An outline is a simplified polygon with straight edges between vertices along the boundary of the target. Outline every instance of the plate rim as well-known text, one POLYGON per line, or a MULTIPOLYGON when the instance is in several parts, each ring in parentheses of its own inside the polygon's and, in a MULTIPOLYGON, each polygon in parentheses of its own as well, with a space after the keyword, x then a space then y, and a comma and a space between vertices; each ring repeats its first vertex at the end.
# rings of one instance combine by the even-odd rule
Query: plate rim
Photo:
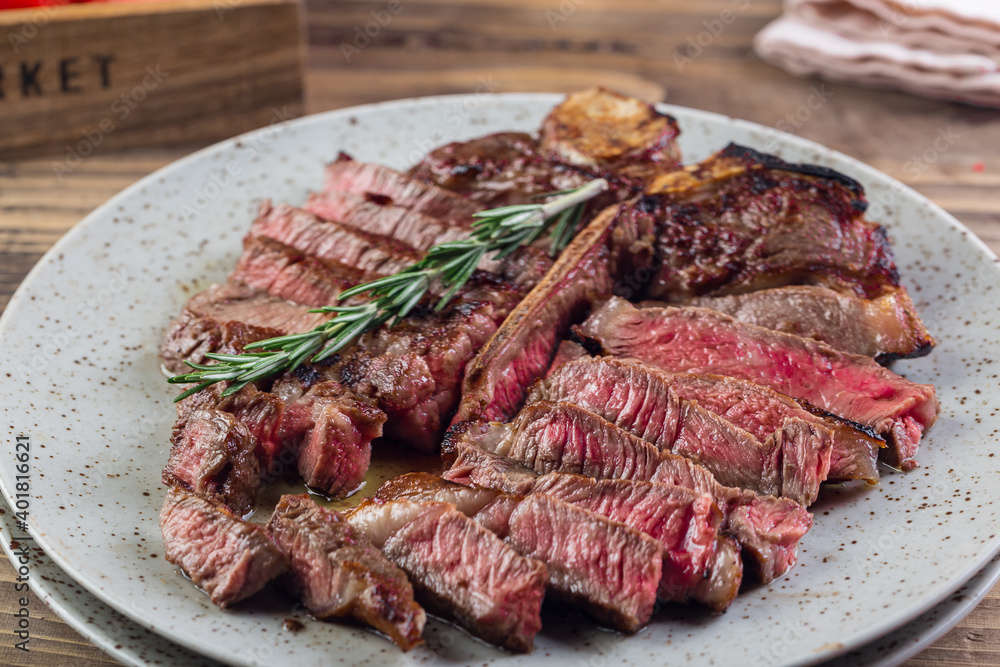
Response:
MULTIPOLYGON (((197 150, 163 166, 127 187, 93 210, 66 232, 37 262, 20 283, 0 318, 0 341, 5 336, 26 291, 26 287, 81 235, 93 221, 103 217, 122 201, 131 198, 145 186, 210 154, 253 137, 270 132, 284 132, 326 122, 330 119, 389 108, 440 104, 476 99, 476 94, 451 94, 389 100, 316 113, 249 131, 197 150)), ((740 127, 766 138, 773 135, 782 144, 771 149, 780 156, 783 146, 794 145, 803 150, 814 151, 819 162, 830 159, 844 162, 864 178, 887 182, 894 191, 899 192, 927 207, 961 233, 987 258, 996 265, 999 257, 978 236, 943 208, 901 181, 851 156, 813 141, 761 124, 720 113, 666 103, 656 103, 654 108, 668 114, 678 112, 693 118, 740 127)), ((849 641, 821 653, 784 663, 788 666, 813 664, 834 658, 864 646, 914 620, 939 604, 983 569, 1000 551, 1000 534, 980 555, 945 583, 938 584, 939 591, 891 617, 891 621, 854 634, 849 641)), ((86 581, 65 555, 51 549, 43 532, 29 519, 28 532, 56 565, 99 600, 143 627, 142 623, 133 618, 128 609, 95 583, 86 581)), ((534 92, 530 93, 494 93, 488 100, 558 104, 566 96, 561 93, 534 92)), ((184 647, 222 662, 232 659, 229 653, 210 647, 192 647, 185 643, 184 634, 153 625, 150 630, 184 647)), ((0 468, 0 491, 8 503, 12 503, 12 495, 0 468)))

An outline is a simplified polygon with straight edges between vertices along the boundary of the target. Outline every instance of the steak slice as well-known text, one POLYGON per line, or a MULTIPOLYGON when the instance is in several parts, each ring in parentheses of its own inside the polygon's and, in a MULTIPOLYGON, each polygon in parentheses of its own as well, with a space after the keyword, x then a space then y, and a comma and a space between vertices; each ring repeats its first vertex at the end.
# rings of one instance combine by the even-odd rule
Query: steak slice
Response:
POLYGON ((478 447, 513 460, 538 473, 567 472, 603 479, 626 479, 673 484, 709 494, 724 513, 723 529, 740 543, 753 571, 765 583, 784 573, 795 564, 798 542, 811 526, 811 515, 800 505, 788 499, 757 495, 751 491, 722 486, 708 470, 683 457, 663 451, 594 414, 575 405, 537 403, 526 407, 511 424, 469 423, 454 427, 445 442, 447 450, 459 451, 464 447, 478 447))
POLYGON ((683 304, 713 309, 746 323, 818 340, 842 351, 873 357, 882 364, 896 359, 926 356, 936 343, 924 327, 905 288, 889 288, 884 293, 869 300, 850 293, 838 292, 822 286, 789 286, 735 295, 695 298, 683 304))
POLYGON ((243 254, 229 277, 231 281, 245 284, 266 292, 271 295, 301 304, 315 307, 333 305, 342 291, 376 277, 344 264, 330 260, 320 260, 266 236, 252 236, 246 240, 243 254))
POLYGON ((651 242, 652 219, 636 208, 615 206, 605 209, 577 234, 545 277, 511 313, 466 369, 460 406, 453 423, 473 419, 504 421, 516 413, 530 384, 547 371, 560 339, 565 337, 572 322, 586 315, 593 299, 612 293, 613 276, 629 271, 651 242))
POLYGON ((384 201, 449 223, 454 226, 467 226, 473 215, 483 209, 473 201, 451 191, 375 163, 358 162, 342 152, 336 160, 326 166, 324 190, 340 191, 363 195, 375 195, 384 201))
POLYGON ((372 439, 382 436, 382 427, 386 419, 385 413, 364 400, 357 397, 336 382, 327 381, 316 384, 300 398, 287 406, 281 424, 281 437, 286 447, 298 452, 297 468, 305 483, 331 496, 345 496, 356 490, 360 485, 370 465, 372 439))
POLYGON ((840 416, 872 428, 889 442, 889 462, 905 469, 912 469, 922 433, 934 423, 939 410, 934 388, 904 379, 866 357, 842 352, 820 342, 739 322, 726 315, 703 308, 637 308, 622 299, 612 298, 578 329, 581 334, 600 343, 606 353, 636 358, 652 366, 671 372, 711 373, 729 375, 762 384, 787 395, 802 399, 840 416))
POLYGON ((646 205, 657 210, 660 232, 657 238, 657 268, 646 288, 646 298, 677 302, 701 295, 733 294, 792 284, 817 284, 839 288, 872 299, 885 289, 898 287, 900 281, 885 229, 863 218, 867 204, 861 184, 828 168, 786 162, 778 158, 733 143, 702 162, 662 175, 647 187, 646 205))
POLYGON ((465 487, 429 474, 410 474, 387 482, 376 495, 387 500, 442 501, 452 503, 462 512, 475 518, 514 547, 521 554, 541 561, 548 567, 551 591, 559 597, 581 605, 598 621, 627 632, 636 632, 651 616, 661 575, 662 548, 656 541, 620 523, 609 521, 605 517, 549 497, 517 497, 490 490, 465 487))
POLYGON ((171 487, 168 491, 160 516, 160 528, 162 533, 166 560, 179 566, 192 581, 209 595, 212 602, 223 609, 257 593, 272 579, 286 571, 288 567, 287 559, 263 527, 242 520, 221 503, 192 493, 178 487, 171 487))
POLYGON ((343 514, 350 524, 381 548, 387 557, 406 572, 422 604, 428 609, 454 618, 479 638, 513 651, 524 652, 532 648, 534 637, 541 628, 540 610, 548 578, 546 569, 541 563, 523 556, 481 525, 446 503, 417 503, 405 500, 386 502, 365 500, 358 507, 343 514))
POLYGON ((640 366, 611 359, 581 359, 560 366, 544 381, 536 382, 529 395, 528 404, 543 401, 573 403, 589 410, 629 432, 663 449, 686 456, 708 468, 722 484, 750 489, 758 493, 787 497, 807 506, 816 500, 820 485, 829 471, 833 433, 793 417, 762 440, 698 404, 682 399, 673 391, 668 376, 640 366))
POLYGON ((279 547, 288 554, 292 584, 303 604, 316 618, 350 617, 388 636, 404 651, 423 643, 421 637, 426 618, 424 611, 414 600, 414 592, 404 572, 387 559, 370 541, 336 513, 322 508, 306 495, 283 495, 276 507, 267 527, 279 547))
MULTIPOLYGON (((540 151, 537 140, 527 133, 503 132, 466 141, 447 144, 432 151, 409 171, 416 178, 463 195, 485 209, 533 201, 533 197, 546 193, 579 188, 594 177, 585 169, 574 167, 551 158, 540 151)), ((613 196, 603 199, 604 206, 614 200, 613 196)))
POLYGON ((568 95, 565 101, 554 108, 542 123, 540 143, 541 151, 566 163, 601 172, 608 171, 642 182, 650 181, 660 174, 679 168, 682 158, 676 141, 679 131, 676 119, 659 112, 651 105, 599 87, 594 87, 568 95))
MULTIPOLYGON (((737 593, 742 579, 742 565, 738 557, 738 548, 730 538, 718 538, 721 515, 710 496, 679 487, 622 480, 596 480, 584 476, 555 473, 536 478, 534 474, 524 471, 532 478, 531 488, 524 491, 546 495, 626 525, 657 540, 663 547, 662 575, 657 593, 658 599, 683 602, 693 598, 719 612, 728 606, 737 593)), ((377 493, 377 498, 448 502, 456 505, 464 514, 475 515, 499 498, 503 490, 464 486, 427 473, 410 473, 384 483, 377 493)))
POLYGON ((320 259, 337 261, 367 273, 386 275, 397 273, 420 260, 422 256, 415 248, 390 237, 373 234, 359 229, 321 218, 307 211, 284 204, 273 205, 266 201, 261 207, 244 243, 256 237, 264 237, 274 239, 302 252, 320 259))
POLYGON ((214 499, 226 505, 239 515, 245 515, 253 508, 260 479, 260 470, 254 453, 257 443, 251 432, 231 415, 217 410, 196 410, 180 418, 173 428, 171 440, 172 444, 168 462, 162 473, 162 480, 166 486, 179 485, 194 493, 214 499))
POLYGON ((228 383, 224 381, 192 395, 177 404, 178 415, 183 419, 185 415, 199 410, 220 411, 230 414, 251 433, 256 443, 254 453, 259 465, 261 482, 267 484, 280 478, 296 461, 296 452, 286 447, 281 438, 281 426, 286 407, 285 401, 273 394, 261 391, 252 385, 247 385, 235 394, 225 397, 221 395, 228 383))
POLYGON ((283 335, 278 330, 234 321, 220 321, 211 317, 188 317, 182 316, 172 322, 164 334, 159 353, 162 367, 172 374, 181 374, 191 371, 184 361, 202 364, 206 363, 205 353, 219 351, 225 348, 242 351, 247 344, 283 335))
MULTIPOLYGON (((708 374, 666 373, 634 360, 621 359, 616 362, 633 364, 648 373, 658 374, 681 399, 697 402, 704 408, 716 413, 753 434, 759 439, 766 439, 792 421, 810 423, 817 432, 829 431, 833 443, 828 480, 839 481, 861 479, 873 484, 879 481, 877 462, 878 450, 886 445, 872 430, 840 418, 803 401, 798 401, 762 385, 732 377, 708 374)), ((793 437, 787 433, 781 437, 793 437)))

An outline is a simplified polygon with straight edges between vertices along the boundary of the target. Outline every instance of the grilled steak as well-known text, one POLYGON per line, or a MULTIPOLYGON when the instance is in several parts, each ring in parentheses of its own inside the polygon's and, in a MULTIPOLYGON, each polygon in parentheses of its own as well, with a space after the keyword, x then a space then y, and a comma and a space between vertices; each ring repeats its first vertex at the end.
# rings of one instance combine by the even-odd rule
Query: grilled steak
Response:
POLYGON ((692 459, 709 469, 722 484, 750 489, 758 493, 788 497, 806 506, 814 502, 821 482, 826 479, 829 468, 832 437, 828 430, 821 431, 800 420, 788 420, 779 430, 762 440, 698 404, 681 399, 674 393, 666 379, 635 364, 622 363, 612 359, 583 359, 559 366, 546 381, 535 383, 527 403, 542 401, 568 402, 579 405, 658 447, 692 459))
POLYGON ((454 423, 470 419, 505 420, 515 413, 523 400, 527 387, 548 368, 560 339, 564 337, 572 321, 584 316, 595 297, 610 293, 614 276, 630 270, 648 248, 651 241, 652 219, 636 208, 608 207, 578 233, 546 276, 512 312, 466 370, 461 401, 454 423))
POLYGON ((539 473, 568 472, 603 479, 626 479, 673 484, 711 495, 725 515, 724 530, 739 541, 756 574, 766 583, 786 571, 795 563, 797 543, 811 525, 811 517, 803 507, 791 500, 757 495, 750 491, 721 486, 708 470, 683 457, 659 450, 649 443, 620 429, 593 413, 574 405, 536 403, 523 409, 511 424, 468 423, 453 428, 443 446, 448 450, 458 452, 465 447, 478 447, 511 459, 539 473))
POLYGON ((595 87, 568 95, 565 101, 554 108, 543 122, 539 147, 541 152, 569 164, 600 172, 610 171, 624 177, 642 182, 650 181, 660 174, 679 168, 681 160, 680 152, 676 142, 679 130, 675 119, 659 112, 651 105, 604 89, 595 87))
POLYGON ((700 308, 636 308, 622 299, 612 298, 579 328, 580 333, 599 342, 607 354, 632 357, 669 372, 713 373, 737 377, 759 383, 796 398, 801 398, 835 414, 872 428, 888 441, 889 462, 909 470, 916 466, 914 459, 922 433, 934 423, 939 409, 934 388, 907 380, 880 366, 870 358, 842 352, 817 341, 741 323, 718 312, 700 308))
POLYGON ((502 132, 467 141, 447 144, 430 152, 422 161, 411 169, 410 174, 417 178, 464 195, 484 208, 489 208, 529 202, 536 195, 580 187, 593 177, 586 171, 551 159, 539 151, 537 140, 527 133, 502 132))
POLYGON ((178 565, 193 582, 208 593, 213 603, 224 608, 236 603, 256 593, 272 579, 288 569, 287 559, 263 527, 242 520, 221 503, 199 496, 177 487, 170 487, 160 514, 160 527, 163 537, 165 556, 168 562, 178 565))
POLYGON ((198 410, 181 417, 173 428, 171 450, 167 465, 162 472, 162 481, 168 486, 179 485, 197 494, 212 498, 226 505, 239 515, 244 515, 253 508, 260 477, 258 462, 253 453, 258 443, 250 431, 230 414, 214 410, 198 410))
POLYGON ((884 229, 862 217, 867 205, 862 187, 855 181, 829 169, 808 165, 793 164, 734 144, 698 164, 661 176, 647 188, 646 206, 656 209, 661 228, 657 238, 658 267, 646 290, 646 298, 677 302, 698 295, 732 294, 791 284, 818 284, 841 288, 871 298, 899 285, 894 256, 884 229))
MULTIPOLYGON (((544 494, 626 525, 657 540, 663 546, 663 570, 657 595, 660 600, 683 601, 694 599, 720 611, 729 605, 737 593, 742 577, 742 566, 738 557, 738 549, 730 538, 719 538, 720 513, 710 496, 675 486, 619 480, 598 480, 578 475, 555 473, 536 478, 528 470, 524 472, 532 478, 530 492, 544 494)), ((476 515, 500 496, 501 490, 463 486, 426 473, 411 473, 386 482, 377 493, 378 498, 450 502, 467 514, 476 515)))
POLYGON ((871 300, 819 286, 790 286, 728 296, 695 298, 683 304, 717 310, 743 322, 818 340, 844 351, 873 357, 882 364, 900 358, 920 357, 929 353, 936 343, 924 327, 905 288, 891 288, 871 300))
POLYGON ((162 366, 172 374, 180 374, 188 372, 191 368, 183 362, 206 363, 205 353, 217 352, 223 349, 242 351, 247 344, 282 335, 280 331, 236 321, 220 321, 210 317, 182 317, 172 322, 164 334, 159 353, 162 366))
POLYGON ((342 152, 337 159, 326 167, 324 190, 345 192, 378 197, 386 203, 412 210, 457 226, 467 227, 472 216, 482 208, 471 200, 448 190, 374 163, 357 162, 342 152))
POLYGON ((344 496, 357 489, 370 465, 372 440, 381 436, 386 416, 382 411, 354 395, 336 382, 326 381, 315 385, 299 399, 287 406, 281 425, 281 436, 287 447, 298 452, 297 468, 305 483, 332 496, 344 496))
POLYGON ((339 293, 353 286, 365 282, 368 275, 358 270, 335 261, 318 259, 270 238, 262 236, 254 236, 247 240, 243 254, 229 278, 233 281, 254 287, 274 296, 301 304, 316 307, 336 304, 339 293))
POLYGON ((548 577, 545 567, 536 561, 522 556, 480 524, 445 503, 416 503, 408 501, 376 502, 366 500, 358 507, 343 514, 352 525, 363 533, 409 576, 419 599, 426 608, 454 618, 481 639, 515 651, 531 650, 534 637, 541 628, 540 610, 548 577))
MULTIPOLYGON (((657 370, 637 361, 621 359, 618 363, 627 363, 637 366, 644 372, 659 375, 681 399, 697 402, 702 407, 720 415, 763 440, 784 429, 786 424, 797 422, 810 424, 817 433, 829 432, 833 443, 829 479, 839 481, 861 479, 874 484, 880 479, 876 461, 879 449, 886 445, 871 430, 833 415, 802 401, 798 401, 762 385, 737 378, 718 375, 675 374, 657 370)), ((800 428, 783 434, 782 438, 793 438, 796 431, 804 433, 800 428)))
POLYGON ((414 600, 413 589, 403 572, 391 562, 367 539, 336 513, 323 509, 306 495, 295 496, 285 495, 280 500, 267 526, 277 545, 288 555, 292 585, 303 603, 316 618, 350 617, 387 635, 404 651, 422 643, 421 637, 426 617, 424 611, 414 600))
POLYGON ((261 481, 266 483, 278 479, 296 460, 296 450, 286 448, 281 436, 281 426, 286 407, 285 401, 273 394, 260 391, 252 385, 247 385, 235 394, 225 397, 221 395, 227 384, 216 384, 177 403, 178 414, 181 418, 194 411, 201 410, 220 411, 232 414, 235 419, 249 430, 256 442, 254 453, 260 468, 261 481))
POLYGON ((401 271, 421 259, 421 254, 412 247, 389 237, 369 233, 359 229, 320 218, 309 212, 284 204, 273 205, 266 201, 261 207, 244 243, 256 237, 267 237, 281 242, 302 252, 321 259, 334 260, 368 273, 388 275, 401 271))
POLYGON ((604 517, 551 498, 515 497, 492 490, 464 487, 432 475, 410 474, 386 483, 376 495, 387 500, 444 501, 454 504, 460 511, 477 519, 493 532, 502 537, 521 554, 542 561, 548 568, 552 592, 558 597, 580 604, 599 621, 627 632, 635 632, 649 620, 661 574, 659 570, 663 550, 655 541, 618 523, 610 522, 604 517))

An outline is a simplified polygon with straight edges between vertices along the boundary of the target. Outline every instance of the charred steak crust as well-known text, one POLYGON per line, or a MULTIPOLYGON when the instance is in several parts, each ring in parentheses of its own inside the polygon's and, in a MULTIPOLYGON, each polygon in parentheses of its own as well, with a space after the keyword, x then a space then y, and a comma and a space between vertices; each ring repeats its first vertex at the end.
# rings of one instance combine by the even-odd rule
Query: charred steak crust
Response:
POLYGON ((267 526, 276 543, 289 557, 292 587, 310 612, 318 618, 350 617, 387 635, 403 650, 409 650, 423 642, 421 637, 426 618, 424 611, 414 600, 413 590, 404 572, 394 565, 367 539, 336 513, 322 508, 306 495, 293 496, 285 495, 280 500, 267 526))

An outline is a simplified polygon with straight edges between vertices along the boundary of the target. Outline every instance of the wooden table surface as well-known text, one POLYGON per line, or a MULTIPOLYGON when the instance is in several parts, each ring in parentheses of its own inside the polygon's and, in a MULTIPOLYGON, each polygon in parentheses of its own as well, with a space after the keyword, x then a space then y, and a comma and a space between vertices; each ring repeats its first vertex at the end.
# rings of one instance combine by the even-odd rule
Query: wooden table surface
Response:
MULTIPOLYGON (((710 110, 789 130, 860 159, 914 187, 958 218, 995 250, 1000 250, 1000 112, 920 99, 904 95, 794 78, 759 61, 751 51, 752 36, 780 12, 780 0, 469 0, 406 0, 387 26, 347 63, 340 44, 354 39, 354 28, 371 20, 370 11, 386 7, 385 0, 328 2, 308 2, 307 111, 314 112, 386 99, 491 89, 495 92, 568 91, 598 83, 653 101, 658 100, 710 110)), ((129 184, 199 147, 183 146, 177 148, 94 154, 60 182, 52 169, 54 155, 0 164, 0 309, 38 258, 81 218, 129 184)), ((30 655, 12 649, 13 612, 17 601, 10 564, 0 558, 0 665, 92 665, 117 664, 71 630, 37 600, 32 600, 33 619, 30 655)), ((997 587, 961 624, 908 664, 1000 665, 1000 591, 997 587)))

